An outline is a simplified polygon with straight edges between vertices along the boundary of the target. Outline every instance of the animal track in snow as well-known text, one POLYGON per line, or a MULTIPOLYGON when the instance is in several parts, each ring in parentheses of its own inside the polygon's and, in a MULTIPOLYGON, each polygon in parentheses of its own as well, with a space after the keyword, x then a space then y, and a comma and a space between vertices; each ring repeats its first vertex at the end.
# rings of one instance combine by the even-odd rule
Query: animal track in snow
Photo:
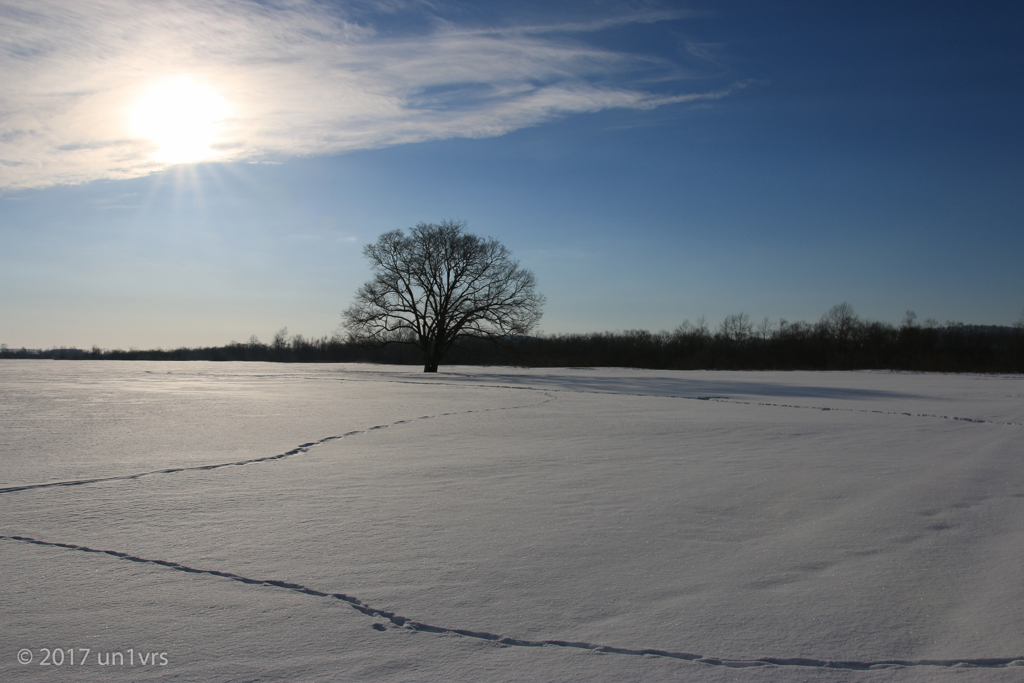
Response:
MULTIPOLYGON (((1003 421, 923 413, 802 405, 739 400, 727 395, 660 394, 616 391, 602 391, 590 389, 561 389, 523 385, 495 384, 464 384, 452 382, 432 382, 412 380, 392 380, 376 379, 371 381, 394 383, 460 387, 469 386, 485 388, 515 389, 541 391, 548 395, 552 393, 572 393, 694 400, 757 406, 820 411, 829 412, 834 411, 947 420, 981 424, 989 424, 1019 427, 1024 426, 1022 422, 1003 421)), ((354 380, 348 379, 344 381, 366 382, 372 380, 354 380)))
MULTIPOLYGON (((350 595, 317 590, 300 584, 281 580, 251 578, 228 572, 190 567, 173 561, 150 559, 112 550, 97 549, 76 544, 45 541, 29 537, 0 535, 0 540, 6 540, 109 556, 123 560, 155 566, 191 574, 204 574, 256 586, 283 589, 315 597, 335 599, 344 603, 364 615, 377 619, 383 619, 393 626, 416 632, 453 635, 489 641, 503 647, 557 647, 587 650, 604 654, 659 657, 683 660, 706 665, 736 668, 779 666, 850 670, 865 670, 912 667, 960 667, 993 668, 1024 667, 1024 657, 904 660, 900 659, 887 659, 860 661, 848 660, 828 660, 798 657, 766 657, 754 659, 734 659, 709 657, 698 654, 650 648, 623 648, 586 642, 550 639, 540 640, 526 640, 489 632, 439 626, 410 619, 391 611, 371 606, 350 595)), ((387 631, 387 625, 377 622, 370 627, 378 631, 387 631)))
MULTIPOLYGON (((835 407, 814 406, 738 400, 726 395, 651 394, 570 389, 542 389, 534 387, 519 387, 548 392, 586 393, 591 394, 681 399, 745 405, 831 412, 846 412, 948 420, 972 423, 1019 427, 1024 426, 1021 422, 1002 421, 934 414, 835 407)), ((473 385, 477 386, 491 386, 495 388, 516 388, 508 385, 473 385)))
POLYGON ((518 405, 499 408, 477 408, 469 410, 447 412, 434 415, 426 415, 411 419, 404 419, 359 430, 355 430, 302 444, 286 452, 273 455, 228 462, 191 466, 167 468, 123 475, 12 486, 0 488, 0 495, 33 489, 74 486, 115 481, 133 480, 144 477, 162 474, 170 474, 182 472, 208 470, 261 463, 282 459, 305 453, 315 447, 331 441, 384 429, 417 421, 457 415, 511 410, 539 406, 554 400, 554 396, 545 391, 546 399, 536 403, 518 405))
POLYGON ((698 397, 699 399, 725 403, 796 409, 814 410, 828 412, 832 411, 899 416, 948 420, 982 424, 992 424, 1006 426, 1024 426, 1024 423, 1010 422, 934 414, 876 410, 832 407, 808 406, 749 401, 741 401, 725 397, 698 397))

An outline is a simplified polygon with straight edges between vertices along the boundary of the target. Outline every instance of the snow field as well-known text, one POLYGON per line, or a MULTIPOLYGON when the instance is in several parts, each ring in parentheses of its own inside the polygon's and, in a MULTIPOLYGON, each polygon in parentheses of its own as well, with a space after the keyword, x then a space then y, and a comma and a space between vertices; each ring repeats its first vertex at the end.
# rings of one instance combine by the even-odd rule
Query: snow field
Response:
POLYGON ((1020 378, 869 373, 683 373, 585 369, 543 370, 452 368, 432 378, 403 368, 184 363, 29 363, 2 363, 4 444, 0 677, 4 680, 54 680, 55 670, 16 662, 19 648, 78 647, 167 651, 168 666, 60 669, 68 680, 1020 680, 1024 677, 1024 574, 1023 382, 1020 378))

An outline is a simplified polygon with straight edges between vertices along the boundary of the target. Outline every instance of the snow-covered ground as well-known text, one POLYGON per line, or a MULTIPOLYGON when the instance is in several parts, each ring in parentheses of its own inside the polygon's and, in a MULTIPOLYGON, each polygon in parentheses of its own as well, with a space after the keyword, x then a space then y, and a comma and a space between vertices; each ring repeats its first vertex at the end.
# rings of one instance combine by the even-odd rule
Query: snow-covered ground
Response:
POLYGON ((779 372, 663 372, 617 369, 536 369, 445 367, 435 377, 407 367, 212 363, 0 361, 0 680, 7 681, 593 681, 597 680, 860 681, 1024 681, 1024 378, 1017 376, 779 372))

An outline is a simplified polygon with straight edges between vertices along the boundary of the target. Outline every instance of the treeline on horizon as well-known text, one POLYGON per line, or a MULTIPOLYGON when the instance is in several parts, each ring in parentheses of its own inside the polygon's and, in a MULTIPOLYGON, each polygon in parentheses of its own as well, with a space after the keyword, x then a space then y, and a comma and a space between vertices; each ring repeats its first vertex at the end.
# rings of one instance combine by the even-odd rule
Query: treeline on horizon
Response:
MULTIPOLYGON (((911 310, 899 325, 861 319, 846 303, 835 306, 816 323, 762 320, 755 323, 744 313, 727 316, 714 331, 701 318, 694 323, 685 321, 673 331, 628 330, 623 332, 544 334, 489 341, 476 339, 464 340, 444 357, 443 365, 515 365, 533 367, 624 367, 684 370, 844 370, 873 369, 942 372, 1024 372, 1024 314, 1015 326, 975 325, 927 320, 920 324, 911 310)), ((42 350, 0 348, 0 358, 38 358, 80 360, 178 360, 336 363, 347 362, 422 365, 421 351, 405 343, 369 348, 339 335, 314 339, 297 334, 289 337, 285 327, 267 344, 252 336, 248 342, 234 342, 218 347, 141 350, 57 348, 42 350)))

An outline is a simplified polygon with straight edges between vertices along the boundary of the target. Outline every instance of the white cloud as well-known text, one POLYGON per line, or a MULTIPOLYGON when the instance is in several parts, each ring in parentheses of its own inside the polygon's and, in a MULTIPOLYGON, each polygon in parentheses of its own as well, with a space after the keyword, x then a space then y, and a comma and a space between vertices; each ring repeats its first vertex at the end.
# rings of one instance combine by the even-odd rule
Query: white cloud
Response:
POLYGON ((259 160, 332 153, 444 138, 493 136, 564 115, 617 107, 650 108, 673 102, 721 97, 724 93, 656 95, 630 85, 630 76, 653 69, 678 77, 675 65, 598 47, 566 38, 616 24, 661 21, 668 15, 651 13, 579 23, 466 30, 439 22, 429 31, 408 35, 381 34, 311 0, 282 0, 276 4, 231 0, 0 0, 0 55, 0 188, 39 187, 145 175, 167 165, 153 160, 153 142, 133 136, 128 116, 134 102, 157 80, 185 75, 216 90, 231 106, 232 117, 222 122, 216 149, 222 160, 259 160))

